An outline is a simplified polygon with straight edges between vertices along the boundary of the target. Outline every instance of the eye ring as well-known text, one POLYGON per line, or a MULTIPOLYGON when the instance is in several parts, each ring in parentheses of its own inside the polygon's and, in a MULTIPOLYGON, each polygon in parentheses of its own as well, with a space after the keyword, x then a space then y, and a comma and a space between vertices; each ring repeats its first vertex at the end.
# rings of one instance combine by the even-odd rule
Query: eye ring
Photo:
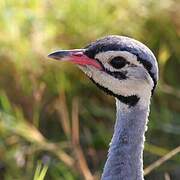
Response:
POLYGON ((117 69, 121 69, 122 68, 127 64, 129 64, 129 63, 124 57, 118 56, 119 57, 115 57, 112 59, 111 60, 109 63, 113 68, 117 69))

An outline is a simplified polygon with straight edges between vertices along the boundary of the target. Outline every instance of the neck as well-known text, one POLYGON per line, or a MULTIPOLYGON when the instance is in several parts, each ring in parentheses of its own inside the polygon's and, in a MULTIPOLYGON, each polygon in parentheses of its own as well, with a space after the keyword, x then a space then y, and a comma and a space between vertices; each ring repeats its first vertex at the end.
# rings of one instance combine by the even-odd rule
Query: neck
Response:
POLYGON ((113 137, 111 141, 107 160, 103 171, 102 180, 113 180, 117 179, 128 180, 143 180, 143 156, 144 140, 145 140, 144 136, 146 128, 148 113, 149 115, 149 105, 143 108, 138 104, 133 107, 129 107, 118 100, 116 100, 117 114, 116 122, 115 124, 113 137))

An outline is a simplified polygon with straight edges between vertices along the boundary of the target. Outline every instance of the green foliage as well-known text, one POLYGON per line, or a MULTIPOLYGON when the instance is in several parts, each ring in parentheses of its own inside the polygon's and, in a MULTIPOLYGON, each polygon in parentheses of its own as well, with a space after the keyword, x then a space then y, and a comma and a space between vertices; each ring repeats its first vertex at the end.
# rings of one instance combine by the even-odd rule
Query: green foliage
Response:
POLYGON ((47 165, 41 166, 43 165, 39 162, 37 165, 34 176, 33 180, 44 180, 46 174, 48 169, 48 166, 47 165))
MULTIPOLYGON (((178 1, 172 0, 155 1, 151 0, 126 1, 118 0, 91 1, 81 0, 56 0, 52 1, 44 0, 23 0, 19 1, 11 0, 0 0, 0 7, 0 179, 41 179, 85 179, 87 174, 86 167, 78 164, 79 158, 84 159, 94 177, 98 179, 102 170, 113 129, 115 114, 114 100, 100 91, 78 70, 72 65, 60 64, 47 59, 47 54, 56 49, 65 48, 80 48, 100 37, 109 34, 126 35, 140 40, 152 49, 158 59, 160 70, 160 80, 155 94, 153 98, 149 120, 149 129, 146 135, 146 142, 144 158, 145 167, 180 144, 180 77, 180 26, 179 22, 180 16, 178 9, 180 5, 178 1), (80 135, 80 150, 72 145, 73 137, 72 129, 74 120, 72 116, 79 109, 80 135), (43 168, 39 161, 44 164, 48 163, 48 172, 46 164, 43 168), (78 109, 76 105, 76 98, 78 98, 78 109)), ((179 179, 179 171, 180 157, 177 155, 148 175, 145 179, 164 179, 164 174, 168 172, 172 179, 179 179)))

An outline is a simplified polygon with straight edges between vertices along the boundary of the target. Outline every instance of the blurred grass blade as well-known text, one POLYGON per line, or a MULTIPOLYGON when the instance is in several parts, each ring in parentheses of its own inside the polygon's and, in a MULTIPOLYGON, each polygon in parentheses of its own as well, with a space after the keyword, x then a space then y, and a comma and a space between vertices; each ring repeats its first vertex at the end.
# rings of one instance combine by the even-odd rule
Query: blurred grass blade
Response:
POLYGON ((144 175, 146 176, 147 175, 152 171, 157 168, 171 158, 179 153, 180 153, 180 146, 177 147, 168 153, 164 156, 162 157, 158 160, 153 163, 146 168, 144 170, 144 175))
POLYGON ((46 174, 48 169, 48 166, 46 165, 42 165, 42 163, 40 162, 38 162, 35 172, 35 174, 33 180, 44 180, 46 174))
POLYGON ((76 98, 74 98, 72 104, 72 143, 77 160, 78 158, 78 163, 80 170, 83 175, 85 180, 94 180, 94 178, 89 168, 84 154, 79 141, 79 110, 78 99, 76 98))
POLYGON ((0 104, 2 107, 2 108, 5 112, 9 112, 10 114, 11 110, 11 105, 5 93, 5 91, 1 90, 0 91, 0 104))
POLYGON ((70 138, 70 122, 69 117, 67 104, 66 99, 65 93, 63 92, 62 91, 59 95, 58 99, 57 97, 57 102, 56 100, 54 107, 55 105, 55 109, 56 109, 59 116, 59 119, 64 132, 68 139, 70 138))

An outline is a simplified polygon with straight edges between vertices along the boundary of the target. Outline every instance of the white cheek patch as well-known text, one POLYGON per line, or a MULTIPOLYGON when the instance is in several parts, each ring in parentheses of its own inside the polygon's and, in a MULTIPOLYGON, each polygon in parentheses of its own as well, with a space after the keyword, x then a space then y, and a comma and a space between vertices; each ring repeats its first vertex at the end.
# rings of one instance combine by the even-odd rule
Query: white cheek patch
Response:
POLYGON ((151 91, 153 82, 152 81, 149 75, 148 76, 150 79, 148 79, 148 81, 151 81, 151 83, 147 82, 147 80, 147 79, 142 80, 136 79, 136 77, 133 78, 133 76, 129 77, 128 79, 122 80, 117 79, 106 73, 102 71, 100 71, 93 67, 89 67, 90 70, 92 74, 91 73, 91 78, 100 85, 108 89, 114 93, 115 94, 125 96, 129 96, 136 95, 141 98, 140 99, 139 103, 143 106, 146 106, 149 101, 148 99, 150 99, 151 95, 151 91))

